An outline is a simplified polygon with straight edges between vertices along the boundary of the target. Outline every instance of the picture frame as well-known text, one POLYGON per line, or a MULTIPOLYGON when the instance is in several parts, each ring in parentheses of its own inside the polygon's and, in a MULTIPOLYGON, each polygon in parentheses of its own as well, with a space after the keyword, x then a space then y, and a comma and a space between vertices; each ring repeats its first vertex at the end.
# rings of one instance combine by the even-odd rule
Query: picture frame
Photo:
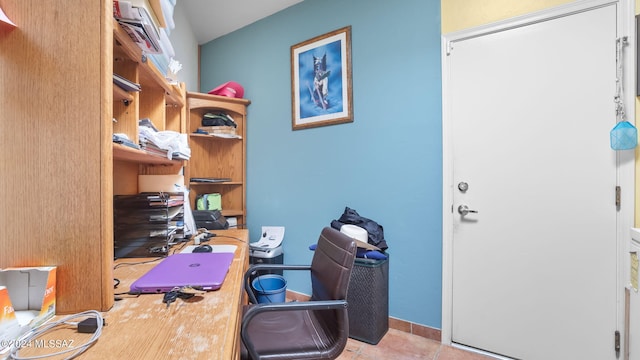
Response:
POLYGON ((291 84, 292 106, 292 130, 297 130, 343 123, 353 122, 352 80, 351 57, 351 26, 347 26, 291 46, 291 84))

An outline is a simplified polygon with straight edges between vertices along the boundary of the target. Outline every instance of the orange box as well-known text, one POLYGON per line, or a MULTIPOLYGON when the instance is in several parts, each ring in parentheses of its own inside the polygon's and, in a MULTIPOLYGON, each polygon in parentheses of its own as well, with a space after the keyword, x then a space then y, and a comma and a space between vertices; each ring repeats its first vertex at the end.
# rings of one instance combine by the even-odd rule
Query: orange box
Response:
POLYGON ((0 286, 0 358, 3 358, 4 349, 9 347, 11 340, 16 339, 21 333, 21 327, 17 319, 9 297, 8 290, 5 286, 0 286))
POLYGON ((32 329, 40 326, 55 315, 56 297, 56 266, 46 267, 19 267, 0 269, 0 355, 8 349, 7 345, 11 345, 13 340, 32 329))

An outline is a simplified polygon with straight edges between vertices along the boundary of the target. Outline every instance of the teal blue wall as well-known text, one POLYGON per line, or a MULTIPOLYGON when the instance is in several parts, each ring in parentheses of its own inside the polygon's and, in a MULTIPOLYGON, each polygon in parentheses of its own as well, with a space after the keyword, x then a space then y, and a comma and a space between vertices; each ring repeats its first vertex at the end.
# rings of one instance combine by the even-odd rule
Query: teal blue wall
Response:
MULTIPOLYGON (((233 80, 245 86, 245 97, 251 100, 248 115, 247 203, 248 223, 252 241, 257 240, 262 225, 285 226, 285 262, 291 264, 308 264, 313 256, 307 247, 316 242, 320 229, 339 217, 347 206, 383 225, 390 252, 389 316, 437 328, 441 328, 442 198, 440 0, 306 0, 299 4, 202 46, 201 57, 201 91, 206 92, 223 82, 233 80), (354 122, 350 123, 295 131, 291 130, 291 87, 290 46, 347 25, 352 26, 352 47, 354 122)), ((307 274, 287 273, 288 289, 307 294, 311 293, 307 274)))

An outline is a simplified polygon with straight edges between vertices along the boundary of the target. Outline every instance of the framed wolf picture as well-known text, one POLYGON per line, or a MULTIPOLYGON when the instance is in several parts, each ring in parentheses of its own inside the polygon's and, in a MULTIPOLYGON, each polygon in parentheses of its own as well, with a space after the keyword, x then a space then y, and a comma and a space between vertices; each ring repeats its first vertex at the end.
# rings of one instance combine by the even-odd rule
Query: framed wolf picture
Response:
POLYGON ((292 126, 293 130, 344 123, 353 121, 351 58, 351 27, 347 26, 294 45, 291 48, 292 110, 292 126))

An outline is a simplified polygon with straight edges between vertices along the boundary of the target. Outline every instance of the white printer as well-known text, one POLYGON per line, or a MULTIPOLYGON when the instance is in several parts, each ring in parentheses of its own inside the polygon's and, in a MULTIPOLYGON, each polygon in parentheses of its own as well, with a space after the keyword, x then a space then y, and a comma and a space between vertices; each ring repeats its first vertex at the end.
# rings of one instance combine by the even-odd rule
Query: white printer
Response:
MULTIPOLYGON (((282 244, 284 237, 285 228, 280 226, 263 226, 262 229, 259 240, 255 242, 250 243, 250 264, 283 264, 284 254, 282 244)), ((283 274, 282 270, 272 271, 261 272, 257 275, 269 274, 269 273, 281 275, 283 274)))

